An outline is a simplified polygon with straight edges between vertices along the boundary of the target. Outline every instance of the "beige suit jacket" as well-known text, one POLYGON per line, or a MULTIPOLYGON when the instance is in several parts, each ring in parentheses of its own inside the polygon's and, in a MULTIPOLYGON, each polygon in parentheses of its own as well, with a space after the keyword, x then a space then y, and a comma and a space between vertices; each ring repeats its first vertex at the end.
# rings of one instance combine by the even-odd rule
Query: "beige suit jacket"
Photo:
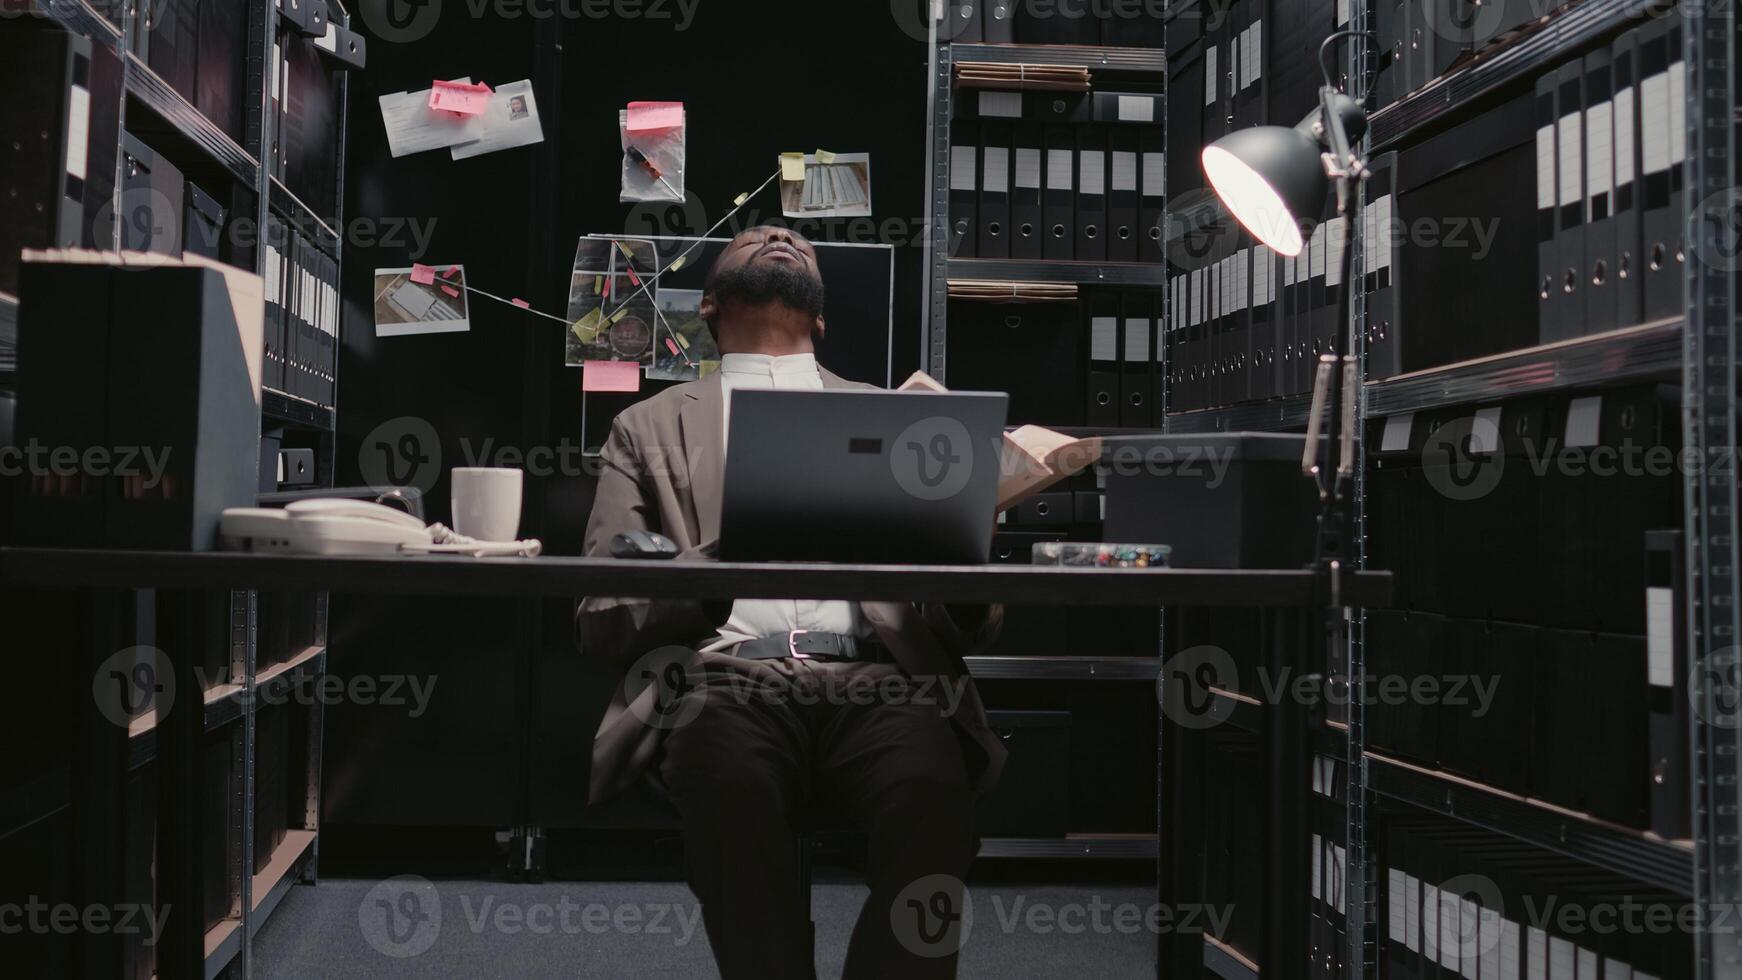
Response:
MULTIPOLYGON (((601 476, 586 532, 586 554, 608 556, 611 537, 634 528, 655 531, 671 539, 680 550, 679 561, 712 560, 718 542, 724 472, 723 427, 724 391, 718 374, 669 389, 624 411, 615 421, 603 453, 601 476)), ((976 790, 983 792, 995 783, 1007 753, 990 728, 983 705, 961 658, 990 644, 1002 622, 1002 606, 993 606, 964 616, 932 603, 863 602, 860 611, 907 674, 966 686, 952 721, 962 739, 976 790)), ((730 612, 730 603, 705 603, 692 599, 583 598, 576 613, 576 638, 583 654, 605 657, 626 671, 638 658, 660 647, 678 645, 694 648, 713 637, 730 612)), ((662 729, 643 721, 657 692, 650 686, 639 693, 648 703, 631 710, 627 685, 620 685, 595 737, 590 792, 592 803, 606 800, 633 784, 656 755, 662 729)), ((875 386, 846 381, 823 369, 824 388, 870 388, 875 386)))

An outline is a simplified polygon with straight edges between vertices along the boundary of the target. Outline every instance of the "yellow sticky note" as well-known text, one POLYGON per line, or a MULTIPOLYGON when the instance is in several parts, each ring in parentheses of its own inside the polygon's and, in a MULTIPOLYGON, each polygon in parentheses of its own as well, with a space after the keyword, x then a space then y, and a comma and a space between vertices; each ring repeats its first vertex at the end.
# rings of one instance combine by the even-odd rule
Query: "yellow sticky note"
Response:
POLYGON ((691 343, 680 333, 674 333, 674 336, 679 346, 688 351, 691 343))
POLYGON ((751 197, 748 191, 737 196, 733 202, 735 207, 742 207, 744 203, 751 197))
POLYGON ((687 255, 678 257, 668 268, 667 271, 675 271, 682 268, 687 262, 687 255))
POLYGON ((594 341, 603 325, 602 320, 602 309, 595 309, 574 324, 572 329, 576 336, 584 343, 590 343, 594 341))
POLYGON ((719 370, 720 360, 713 360, 705 359, 698 362, 699 372, 699 378, 705 378, 719 370))
POLYGON ((609 319, 609 323, 614 325, 628 315, 630 311, 627 305, 614 313, 609 319))
POLYGON ((813 155, 819 164, 828 165, 835 163, 836 156, 833 152, 821 149, 817 149, 813 155))
POLYGON ((782 180, 789 182, 803 182, 805 178, 805 165, 804 154, 799 152, 782 153, 780 158, 782 173, 782 180))
POLYGON ((617 241, 615 244, 625 257, 633 261, 634 257, 633 253, 627 245, 627 244, 621 241, 617 241))
POLYGON ((603 294, 604 290, 605 277, 602 275, 597 275, 595 281, 595 294, 603 294))

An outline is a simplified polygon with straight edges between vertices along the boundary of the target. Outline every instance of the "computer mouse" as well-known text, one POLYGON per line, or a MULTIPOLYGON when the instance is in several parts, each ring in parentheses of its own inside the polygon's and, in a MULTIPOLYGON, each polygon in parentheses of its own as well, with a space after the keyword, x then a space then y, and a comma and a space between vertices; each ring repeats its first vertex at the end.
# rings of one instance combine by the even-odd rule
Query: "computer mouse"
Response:
POLYGON ((610 550, 613 557, 623 559, 668 559, 676 557, 679 551, 675 543, 664 536, 657 533, 639 529, 615 535, 610 542, 610 550))

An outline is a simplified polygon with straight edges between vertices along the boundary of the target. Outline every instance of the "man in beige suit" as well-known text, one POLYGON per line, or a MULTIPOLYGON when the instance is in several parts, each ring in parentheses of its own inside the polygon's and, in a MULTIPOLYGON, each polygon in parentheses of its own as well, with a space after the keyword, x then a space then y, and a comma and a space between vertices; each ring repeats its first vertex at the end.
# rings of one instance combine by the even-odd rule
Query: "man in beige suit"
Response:
MULTIPOLYGON (((820 802, 868 832, 871 894, 855 926, 847 956, 846 980, 954 977, 961 880, 978 846, 972 824, 974 799, 994 784, 1005 758, 961 658, 991 641, 1001 623, 1002 608, 907 603, 770 600, 725 602, 590 597, 577 610, 577 636, 583 653, 608 657, 627 674, 596 736, 590 796, 600 802, 645 778, 664 788, 682 817, 688 878, 700 901, 712 949, 724 980, 813 978, 808 909, 800 907, 794 830, 820 802)), ((734 237, 708 274, 700 310, 723 352, 719 373, 673 388, 625 410, 613 426, 585 539, 588 555, 607 555, 613 535, 637 529, 658 532, 677 544, 680 562, 712 560, 717 546, 731 390, 742 388, 864 388, 818 367, 812 341, 824 331, 822 282, 811 243, 785 229, 762 226, 734 237)))

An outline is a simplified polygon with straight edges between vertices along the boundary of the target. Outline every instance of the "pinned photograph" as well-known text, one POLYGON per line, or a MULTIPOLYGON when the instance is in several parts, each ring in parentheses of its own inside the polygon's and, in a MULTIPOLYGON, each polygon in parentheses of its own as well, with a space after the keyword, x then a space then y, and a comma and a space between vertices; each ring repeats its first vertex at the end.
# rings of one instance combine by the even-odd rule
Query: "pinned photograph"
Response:
POLYGON ((376 270, 374 308, 376 336, 383 337, 470 331, 464 266, 418 267, 376 270))
POLYGON ((715 340, 699 313, 702 291, 693 289, 662 289, 655 303, 657 322, 652 364, 647 373, 648 378, 679 381, 697 380, 703 376, 704 365, 717 364, 720 357, 715 340))
POLYGON ((479 115, 473 141, 454 146, 450 156, 457 161, 508 149, 541 143, 544 138, 536 100, 529 79, 499 86, 490 97, 484 111, 479 115))
POLYGON ((565 336, 565 366, 582 367, 587 361, 631 361, 652 364, 657 313, 655 306, 656 289, 650 282, 659 269, 655 243, 644 239, 589 237, 580 240, 572 274, 567 317, 571 325, 565 336))
MULTIPOLYGON (((796 179, 798 168, 783 160, 780 190, 783 214, 788 218, 869 217, 872 213, 869 153, 828 153, 826 163, 813 154, 803 155, 802 180, 796 179)), ((793 164, 798 154, 793 154, 793 164)))

